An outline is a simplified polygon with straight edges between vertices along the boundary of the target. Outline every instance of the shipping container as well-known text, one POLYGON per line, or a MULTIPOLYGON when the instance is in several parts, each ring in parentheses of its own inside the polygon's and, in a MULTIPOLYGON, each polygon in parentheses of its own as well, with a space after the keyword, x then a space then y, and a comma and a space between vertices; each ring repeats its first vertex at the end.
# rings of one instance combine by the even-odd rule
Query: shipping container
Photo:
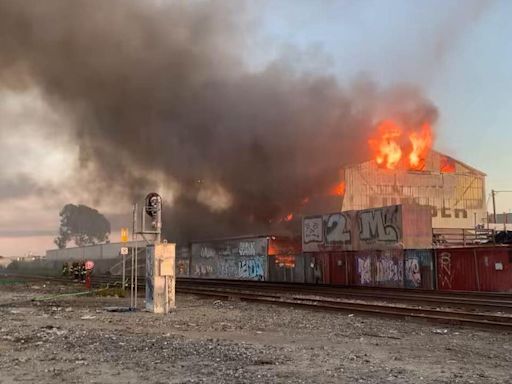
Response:
POLYGON ((480 248, 474 248, 477 261, 477 272, 476 279, 479 290, 484 291, 507 292, 512 292, 512 249, 508 247, 482 247, 480 248))
POLYGON ((348 276, 348 285, 353 286, 375 286, 375 274, 373 273, 375 262, 378 252, 377 250, 364 250, 366 251, 347 252, 346 256, 347 260, 348 276))
POLYGON ((330 262, 329 253, 304 253, 305 274, 305 282, 312 284, 330 284, 330 277, 329 266, 330 262))
POLYGON ((191 254, 189 246, 181 246, 176 251, 176 277, 190 277, 190 260, 191 254))
POLYGON ((304 257, 300 254, 291 255, 289 254, 281 254, 279 255, 268 256, 268 271, 269 281, 276 282, 282 282, 305 283, 305 274, 304 270, 305 268, 304 257))
POLYGON ((476 253, 474 248, 443 248, 443 249, 435 249, 437 290, 453 290, 478 291, 479 287, 477 275, 477 265, 478 263, 476 253))
POLYGON ((367 250, 352 252, 347 252, 348 284, 354 286, 385 287, 395 287, 399 288, 404 286, 404 258, 402 250, 367 250))
POLYGON ((190 265, 189 269, 191 277, 204 278, 231 279, 254 280, 267 280, 267 263, 268 237, 256 237, 236 239, 216 240, 201 242, 192 242, 191 249, 190 265))
POLYGON ((431 249, 409 249, 404 251, 404 285, 406 288, 425 289, 434 289, 434 277, 433 254, 431 249))
POLYGON ((303 252, 336 252, 354 250, 376 249, 430 248, 432 244, 432 236, 431 213, 429 208, 416 205, 394 205, 357 211, 336 212, 322 215, 307 216, 303 218, 302 227, 303 231, 302 248, 303 252))
POLYGON ((348 269, 347 264, 348 260, 347 256, 348 252, 334 252, 330 254, 330 280, 331 284, 336 285, 347 285, 348 281, 348 269))

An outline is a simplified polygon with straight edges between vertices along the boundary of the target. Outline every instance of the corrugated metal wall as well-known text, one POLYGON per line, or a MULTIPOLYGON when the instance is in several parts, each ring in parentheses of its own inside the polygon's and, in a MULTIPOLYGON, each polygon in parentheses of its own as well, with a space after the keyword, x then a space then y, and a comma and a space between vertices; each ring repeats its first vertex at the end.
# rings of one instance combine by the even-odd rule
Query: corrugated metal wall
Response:
POLYGON ((505 247, 479 247, 469 248, 451 248, 435 250, 437 269, 437 289, 443 290, 486 291, 508 292, 512 291, 512 249, 505 247))
POLYGON ((346 167, 343 172, 346 188, 342 206, 344 210, 358 210, 402 203, 416 203, 431 207, 433 217, 432 227, 437 228, 471 228, 478 224, 482 224, 486 218, 485 195, 485 175, 454 160, 455 172, 451 173, 441 172, 442 155, 436 152, 431 152, 424 171, 390 170, 379 168, 374 161, 367 162, 353 166, 346 167))
POLYGON ((124 243, 110 243, 93 245, 89 246, 47 250, 46 255, 46 260, 74 260, 78 261, 83 260, 94 260, 119 258, 120 251, 121 247, 133 247, 137 244, 139 248, 145 248, 147 244, 145 241, 132 241, 124 243))

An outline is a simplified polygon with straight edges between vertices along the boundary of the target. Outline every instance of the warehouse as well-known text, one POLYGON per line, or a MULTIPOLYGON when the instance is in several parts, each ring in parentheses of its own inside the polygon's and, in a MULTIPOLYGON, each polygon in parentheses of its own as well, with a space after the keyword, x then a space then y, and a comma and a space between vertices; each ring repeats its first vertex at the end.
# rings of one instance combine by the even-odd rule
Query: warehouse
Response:
POLYGON ((343 167, 342 175, 345 185, 345 192, 342 205, 342 211, 359 210, 404 203, 405 204, 415 203, 430 207, 432 214, 432 228, 474 228, 478 226, 485 226, 487 220, 485 184, 485 174, 478 170, 439 152, 431 150, 422 161, 421 166, 412 169, 400 166, 392 169, 379 165, 374 159, 360 164, 343 167))

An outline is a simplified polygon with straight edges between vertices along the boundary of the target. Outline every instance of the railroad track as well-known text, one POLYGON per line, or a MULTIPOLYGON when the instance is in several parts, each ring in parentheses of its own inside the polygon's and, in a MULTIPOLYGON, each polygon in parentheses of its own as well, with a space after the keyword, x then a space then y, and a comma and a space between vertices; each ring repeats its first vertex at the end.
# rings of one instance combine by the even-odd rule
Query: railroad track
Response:
MULTIPOLYGON (((179 278, 176 285, 176 292, 226 298, 237 298, 243 300, 285 305, 292 305, 306 307, 392 317, 403 317, 484 327, 496 327, 512 331, 512 314, 503 314, 498 312, 510 312, 512 308, 512 295, 499 293, 418 291, 409 292, 404 290, 365 288, 361 289, 310 285, 244 281, 179 278), (430 308, 418 306, 426 303, 430 308), (472 310, 456 310, 461 307, 472 310)), ((119 279, 105 276, 94 276, 93 280, 94 286, 121 285, 119 279)), ((69 278, 40 276, 30 276, 10 275, 13 277, 37 280, 44 280, 70 283, 69 278)), ((139 278, 139 287, 144 288, 143 278, 139 278)))
POLYGON ((177 287, 177 292, 227 298, 237 298, 243 300, 276 304, 283 304, 324 309, 392 317, 413 318, 452 324, 462 324, 475 326, 500 328, 512 331, 512 316, 451 310, 438 308, 436 309, 412 307, 405 307, 382 303, 354 302, 341 299, 291 294, 283 294, 268 292, 212 287, 177 287))
POLYGON ((344 287, 321 286, 300 284, 259 282, 251 281, 218 280, 212 279, 196 279, 182 278, 177 280, 177 287, 189 286, 198 287, 202 286, 211 287, 230 287, 234 289, 255 289, 267 292, 275 292, 280 293, 284 292, 297 293, 333 298, 340 298, 356 300, 367 300, 414 304, 414 305, 445 306, 481 311, 499 311, 512 313, 512 295, 499 293, 465 292, 443 292, 419 290, 412 292, 392 288, 344 287))

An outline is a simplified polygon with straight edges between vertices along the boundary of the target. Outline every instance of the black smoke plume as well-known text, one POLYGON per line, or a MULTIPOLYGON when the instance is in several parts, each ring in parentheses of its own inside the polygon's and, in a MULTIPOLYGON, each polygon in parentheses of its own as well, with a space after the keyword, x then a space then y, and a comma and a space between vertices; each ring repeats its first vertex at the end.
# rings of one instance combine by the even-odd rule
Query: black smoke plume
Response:
POLYGON ((244 52, 248 52, 255 23, 244 3, 224 1, 162 2, 145 1, 37 0, 0 0, 0 86, 23 90, 32 87, 40 88, 54 107, 74 116, 73 132, 79 145, 82 165, 96 164, 98 185, 83 185, 93 194, 106 194, 105 181, 126 187, 136 199, 150 191, 158 181, 146 175, 156 172, 174 185, 172 206, 166 205, 165 223, 170 240, 267 232, 274 229, 289 212, 298 212, 308 198, 326 192, 338 179, 340 165, 366 160, 367 138, 386 100, 400 88, 415 114, 431 116, 434 109, 417 90, 401 87, 381 90, 368 79, 360 79, 344 89, 331 74, 301 73, 288 59, 276 60, 261 70, 251 70, 244 62, 244 52))

